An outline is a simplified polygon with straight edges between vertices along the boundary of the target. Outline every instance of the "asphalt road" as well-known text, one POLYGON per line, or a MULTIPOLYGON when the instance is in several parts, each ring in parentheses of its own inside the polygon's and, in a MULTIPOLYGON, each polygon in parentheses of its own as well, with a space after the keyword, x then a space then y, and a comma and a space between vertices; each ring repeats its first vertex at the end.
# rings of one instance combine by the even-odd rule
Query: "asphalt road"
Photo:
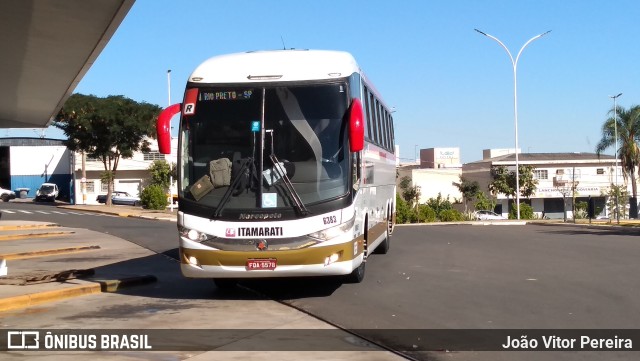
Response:
MULTIPOLYGON (((640 231, 564 225, 491 226, 450 225, 446 226, 397 226, 388 255, 374 255, 368 260, 365 280, 360 284, 344 284, 336 279, 307 279, 246 281, 243 285, 345 329, 631 329, 640 326, 640 262, 640 231)), ((34 214, 35 220, 55 221, 65 226, 85 228, 109 233, 142 245, 159 253, 171 254, 175 248, 176 234, 175 223, 149 220, 81 215, 49 216, 34 214)), ((479 352, 430 352, 411 355, 419 359, 453 360, 634 360, 636 353, 552 352, 537 353, 479 352)), ((241 289, 228 297, 241 299, 248 295, 241 289)), ((0 203, 0 209, 17 205, 0 203)), ((41 206, 23 205, 34 209, 41 206)), ((168 297, 180 298, 177 293, 168 297)))
POLYGON ((0 202, 0 211, 7 209, 18 212, 14 213, 3 212, 2 220, 26 220, 54 222, 62 226, 76 228, 84 228, 103 233, 110 234, 137 244, 158 253, 164 253, 177 259, 177 230, 175 222, 163 222, 155 220, 122 217, 92 212, 74 211, 67 209, 58 209, 55 204, 46 202, 0 202), (29 213, 19 212, 20 210, 31 212, 29 213))

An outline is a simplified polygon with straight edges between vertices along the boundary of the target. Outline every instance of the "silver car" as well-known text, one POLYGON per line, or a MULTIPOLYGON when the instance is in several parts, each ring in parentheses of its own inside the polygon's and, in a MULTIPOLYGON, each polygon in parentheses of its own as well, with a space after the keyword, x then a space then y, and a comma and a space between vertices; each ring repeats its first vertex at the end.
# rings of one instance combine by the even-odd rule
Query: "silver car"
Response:
POLYGON ((475 211, 473 214, 475 219, 478 220, 505 220, 508 218, 501 215, 491 211, 487 210, 478 210, 480 211, 475 211))
MULTIPOLYGON (((125 205, 138 206, 142 203, 139 198, 131 195, 127 192, 123 191, 112 191, 112 205, 125 205)), ((106 195, 97 195, 96 201, 100 203, 106 203, 106 195)))
POLYGON ((16 199, 16 195, 14 191, 9 190, 2 188, 0 188, 0 198, 3 202, 7 202, 12 199, 16 199))

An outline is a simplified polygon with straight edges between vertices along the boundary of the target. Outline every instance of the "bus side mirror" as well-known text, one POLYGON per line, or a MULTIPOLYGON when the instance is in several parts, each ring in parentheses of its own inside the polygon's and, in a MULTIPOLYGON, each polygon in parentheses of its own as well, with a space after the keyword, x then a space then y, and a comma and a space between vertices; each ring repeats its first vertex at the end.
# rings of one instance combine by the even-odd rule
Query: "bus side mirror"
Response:
POLYGON ((170 106, 164 109, 160 114, 158 118, 156 123, 157 133, 158 149, 161 154, 171 154, 171 129, 170 122, 172 118, 175 114, 179 113, 181 109, 181 103, 177 103, 170 106))
POLYGON ((364 121, 363 110, 361 102, 358 98, 354 98, 350 106, 349 113, 349 134, 350 152, 357 152, 361 151, 364 147, 364 121))

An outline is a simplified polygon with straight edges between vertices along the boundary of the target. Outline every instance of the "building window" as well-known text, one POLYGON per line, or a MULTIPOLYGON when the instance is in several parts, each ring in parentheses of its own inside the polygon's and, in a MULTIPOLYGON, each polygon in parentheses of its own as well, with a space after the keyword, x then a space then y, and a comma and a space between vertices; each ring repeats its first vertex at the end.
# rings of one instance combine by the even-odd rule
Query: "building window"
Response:
POLYGON ((102 182, 101 185, 101 192, 108 192, 108 183, 106 182, 102 182))
POLYGON ((87 181, 85 184, 86 188, 86 192, 89 193, 95 193, 95 183, 92 181, 87 181))
POLYGON ((564 173, 564 169, 557 169, 556 171, 556 175, 563 175, 564 173))
POLYGON ((603 168, 598 168, 597 170, 597 174, 600 175, 604 174, 605 172, 603 168))
POLYGON ((534 179, 543 180, 547 180, 548 178, 548 170, 543 170, 535 169, 534 172, 534 179))
POLYGON ((143 154, 144 160, 147 161, 161 160, 165 160, 165 156, 157 151, 150 151, 152 152, 144 153, 143 154))

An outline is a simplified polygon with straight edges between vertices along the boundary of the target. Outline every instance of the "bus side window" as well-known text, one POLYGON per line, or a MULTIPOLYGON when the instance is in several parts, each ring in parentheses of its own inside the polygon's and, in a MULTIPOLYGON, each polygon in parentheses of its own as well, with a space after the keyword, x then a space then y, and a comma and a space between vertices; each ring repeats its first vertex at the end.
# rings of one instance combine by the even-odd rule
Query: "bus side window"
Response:
POLYGON ((352 170, 353 180, 352 178, 353 187, 356 191, 358 189, 361 177, 361 155, 360 157, 361 152, 355 152, 353 153, 352 154, 353 160, 352 165, 353 169, 352 170))

